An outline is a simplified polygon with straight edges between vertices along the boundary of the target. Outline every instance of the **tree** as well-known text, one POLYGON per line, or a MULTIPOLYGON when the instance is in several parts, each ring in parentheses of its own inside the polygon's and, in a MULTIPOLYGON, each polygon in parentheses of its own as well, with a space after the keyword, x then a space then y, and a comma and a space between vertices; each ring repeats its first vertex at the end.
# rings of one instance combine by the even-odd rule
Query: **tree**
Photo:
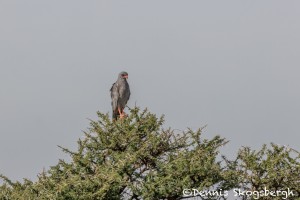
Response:
MULTIPOLYGON (((58 164, 39 174, 36 183, 26 179, 22 182, 13 182, 8 178, 2 175, 0 177, 4 180, 4 184, 0 185, 0 200, 41 200, 45 199, 66 200, 127 199, 182 199, 186 198, 183 193, 184 189, 194 189, 205 192, 201 199, 226 199, 226 192, 235 188, 252 191, 261 190, 265 187, 271 190, 285 190, 290 189, 294 191, 294 198, 299 197, 300 179, 300 169, 299 154, 291 156, 292 151, 274 144, 270 150, 265 146, 259 151, 251 151, 250 147, 245 147, 240 150, 236 159, 232 161, 225 158, 219 160, 219 149, 228 142, 219 136, 215 136, 211 139, 204 139, 202 135, 203 127, 195 131, 190 129, 180 132, 163 128, 164 117, 160 118, 146 110, 141 111, 137 108, 130 109, 130 114, 123 120, 111 121, 108 115, 98 112, 98 121, 91 120, 89 129, 85 133, 85 138, 78 140, 78 149, 73 152, 66 148, 59 147, 70 156, 72 161, 59 160, 58 164), (220 192, 212 194, 208 191, 220 192)), ((243 196, 244 199, 256 199, 252 196, 243 196)), ((262 199, 270 199, 270 196, 259 198, 262 199)))
POLYGON ((70 163, 60 160, 57 165, 39 175, 38 181, 34 183, 26 179, 24 184, 11 182, 8 178, 2 176, 6 182, 2 187, 2 199, 52 199, 82 199, 86 200, 103 199, 180 199, 184 188, 196 188, 200 190, 208 188, 224 181, 222 173, 221 163, 215 160, 220 147, 226 143, 225 139, 217 136, 210 140, 202 139, 201 134, 202 129, 195 131, 189 130, 179 134, 170 129, 163 129, 162 125, 164 121, 163 117, 158 118, 146 110, 142 112, 137 108, 133 108, 129 116, 123 120, 111 121, 108 116, 98 112, 99 121, 91 121, 89 130, 85 134, 85 138, 78 141, 78 150, 74 152, 62 147, 64 152, 68 153, 72 159, 70 163))
POLYGON ((239 190, 244 191, 250 191, 249 195, 243 194, 242 198, 247 200, 247 196, 253 199, 258 198, 263 200, 284 199, 299 199, 300 195, 300 155, 298 151, 284 146, 281 146, 271 143, 271 148, 267 148, 267 145, 263 145, 261 149, 257 151, 253 150, 249 147, 244 147, 239 150, 237 158, 234 162, 228 162, 232 169, 235 169, 233 176, 238 178, 237 180, 239 190))

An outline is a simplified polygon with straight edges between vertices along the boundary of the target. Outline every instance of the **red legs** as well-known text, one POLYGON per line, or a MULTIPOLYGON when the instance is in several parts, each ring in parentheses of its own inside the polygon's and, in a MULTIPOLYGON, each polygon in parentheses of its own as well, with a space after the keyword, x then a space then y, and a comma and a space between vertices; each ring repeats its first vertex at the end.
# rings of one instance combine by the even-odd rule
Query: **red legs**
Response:
POLYGON ((123 110, 121 111, 120 107, 118 107, 118 111, 120 115, 120 119, 124 118, 125 116, 125 112, 123 110))

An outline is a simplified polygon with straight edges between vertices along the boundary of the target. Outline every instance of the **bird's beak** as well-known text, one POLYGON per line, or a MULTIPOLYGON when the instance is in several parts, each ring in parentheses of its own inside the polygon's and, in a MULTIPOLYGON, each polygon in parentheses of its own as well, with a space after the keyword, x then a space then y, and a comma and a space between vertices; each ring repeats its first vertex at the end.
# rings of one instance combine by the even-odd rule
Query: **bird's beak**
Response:
POLYGON ((128 79, 128 75, 124 75, 123 77, 127 79, 128 79))

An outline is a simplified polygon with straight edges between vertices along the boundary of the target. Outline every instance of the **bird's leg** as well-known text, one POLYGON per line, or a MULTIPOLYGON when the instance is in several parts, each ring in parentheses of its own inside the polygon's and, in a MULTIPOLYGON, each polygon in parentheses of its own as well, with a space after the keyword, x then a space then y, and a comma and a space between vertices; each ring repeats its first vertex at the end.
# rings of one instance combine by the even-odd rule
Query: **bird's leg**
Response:
POLYGON ((120 115, 120 119, 124 118, 125 114, 122 109, 122 112, 119 106, 118 108, 118 111, 120 115))

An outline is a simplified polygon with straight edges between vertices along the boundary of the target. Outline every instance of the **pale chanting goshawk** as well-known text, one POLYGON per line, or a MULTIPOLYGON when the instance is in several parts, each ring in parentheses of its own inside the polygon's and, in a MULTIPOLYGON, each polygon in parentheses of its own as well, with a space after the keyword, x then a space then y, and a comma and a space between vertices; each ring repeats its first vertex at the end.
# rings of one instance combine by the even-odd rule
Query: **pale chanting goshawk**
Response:
POLYGON ((119 73, 117 81, 112 85, 111 90, 110 88, 112 103, 111 101, 112 109, 112 118, 116 121, 118 117, 122 119, 123 118, 125 117, 124 109, 129 99, 130 95, 130 90, 129 85, 127 81, 128 75, 128 73, 123 71, 124 72, 119 73))

